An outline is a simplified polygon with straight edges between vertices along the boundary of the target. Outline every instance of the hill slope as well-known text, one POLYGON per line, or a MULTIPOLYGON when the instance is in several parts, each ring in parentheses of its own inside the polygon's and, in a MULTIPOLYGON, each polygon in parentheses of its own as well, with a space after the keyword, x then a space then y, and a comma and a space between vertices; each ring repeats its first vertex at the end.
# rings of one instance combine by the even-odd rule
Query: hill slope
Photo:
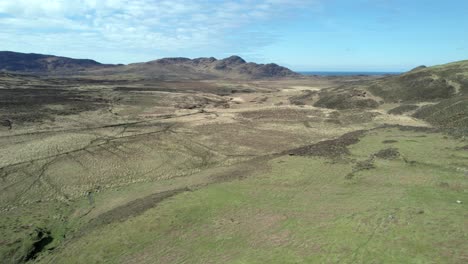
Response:
POLYGON ((426 121, 437 127, 442 128, 459 135, 468 135, 468 60, 431 67, 420 66, 404 74, 371 80, 360 81, 321 91, 313 106, 335 109, 377 109, 381 104, 396 105, 387 113, 409 115, 426 121))
POLYGON ((427 67, 421 66, 401 75, 384 78, 374 82, 369 86, 368 90, 377 96, 381 97, 386 101, 390 102, 407 101, 424 101, 446 99, 455 96, 468 94, 468 61, 462 61, 431 67, 427 67))
POLYGON ((413 116, 424 120, 440 128, 447 129, 452 133, 460 135, 466 135, 468 130, 468 61, 462 61, 431 67, 419 67, 402 75, 375 81, 368 89, 373 94, 381 97, 387 102, 399 102, 408 103, 431 102, 415 110, 413 116))

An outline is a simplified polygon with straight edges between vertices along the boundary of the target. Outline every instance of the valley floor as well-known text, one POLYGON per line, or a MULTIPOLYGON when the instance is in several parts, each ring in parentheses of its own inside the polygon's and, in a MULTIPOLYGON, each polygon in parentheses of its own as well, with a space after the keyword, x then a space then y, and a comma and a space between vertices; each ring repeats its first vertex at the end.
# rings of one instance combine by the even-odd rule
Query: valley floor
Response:
POLYGON ((0 256, 7 263, 37 262, 42 263, 376 263, 466 263, 468 259, 468 209, 468 142, 431 128, 429 124, 405 114, 388 114, 397 104, 382 104, 376 109, 335 110, 312 106, 317 100, 316 92, 342 85, 360 83, 360 78, 304 78, 270 81, 196 81, 162 82, 144 80, 112 81, 2 76, 0 84, 2 124, 0 131, 0 256))

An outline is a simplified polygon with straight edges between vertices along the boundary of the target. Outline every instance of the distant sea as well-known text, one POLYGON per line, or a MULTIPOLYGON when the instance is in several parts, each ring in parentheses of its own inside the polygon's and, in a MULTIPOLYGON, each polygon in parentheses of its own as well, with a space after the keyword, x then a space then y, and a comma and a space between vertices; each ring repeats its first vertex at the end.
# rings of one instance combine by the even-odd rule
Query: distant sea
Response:
POLYGON ((305 75, 309 75, 330 76, 345 76, 364 75, 369 76, 388 75, 397 75, 403 73, 401 72, 360 72, 340 71, 301 71, 297 73, 299 73, 305 75))

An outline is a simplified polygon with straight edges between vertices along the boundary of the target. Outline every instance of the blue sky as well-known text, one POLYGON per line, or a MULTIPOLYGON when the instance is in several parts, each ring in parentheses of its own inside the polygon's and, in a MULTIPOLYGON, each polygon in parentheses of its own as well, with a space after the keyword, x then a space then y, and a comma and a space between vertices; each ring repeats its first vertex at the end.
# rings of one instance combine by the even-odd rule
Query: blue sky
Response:
POLYGON ((236 53, 248 60, 262 63, 273 62, 287 66, 295 70, 392 71, 403 71, 419 65, 434 65, 468 58, 468 1, 464 0, 307 0, 240 0, 236 1, 190 0, 159 1, 155 0, 0 0, 0 50, 42 53, 81 58, 90 58, 106 63, 126 63, 146 61, 164 57, 198 57, 211 56, 222 58, 236 53))

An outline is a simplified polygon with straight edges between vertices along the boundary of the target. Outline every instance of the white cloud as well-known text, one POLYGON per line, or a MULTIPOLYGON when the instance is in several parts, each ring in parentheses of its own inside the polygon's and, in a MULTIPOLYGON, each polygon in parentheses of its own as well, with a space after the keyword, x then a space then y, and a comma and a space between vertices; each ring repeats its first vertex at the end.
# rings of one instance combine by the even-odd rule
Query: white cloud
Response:
POLYGON ((226 50, 238 48, 240 43, 247 49, 266 45, 272 41, 273 32, 263 31, 255 32, 255 25, 275 19, 279 19, 286 14, 299 8, 309 7, 317 1, 293 0, 241 0, 237 1, 177 0, 168 1, 146 0, 3 0, 0 4, 0 49, 29 50, 46 50, 53 53, 65 51, 71 55, 70 48, 76 49, 75 53, 83 53, 87 50, 97 52, 101 49, 106 49, 106 52, 124 52, 174 53, 178 51, 211 49, 212 50, 226 50))

